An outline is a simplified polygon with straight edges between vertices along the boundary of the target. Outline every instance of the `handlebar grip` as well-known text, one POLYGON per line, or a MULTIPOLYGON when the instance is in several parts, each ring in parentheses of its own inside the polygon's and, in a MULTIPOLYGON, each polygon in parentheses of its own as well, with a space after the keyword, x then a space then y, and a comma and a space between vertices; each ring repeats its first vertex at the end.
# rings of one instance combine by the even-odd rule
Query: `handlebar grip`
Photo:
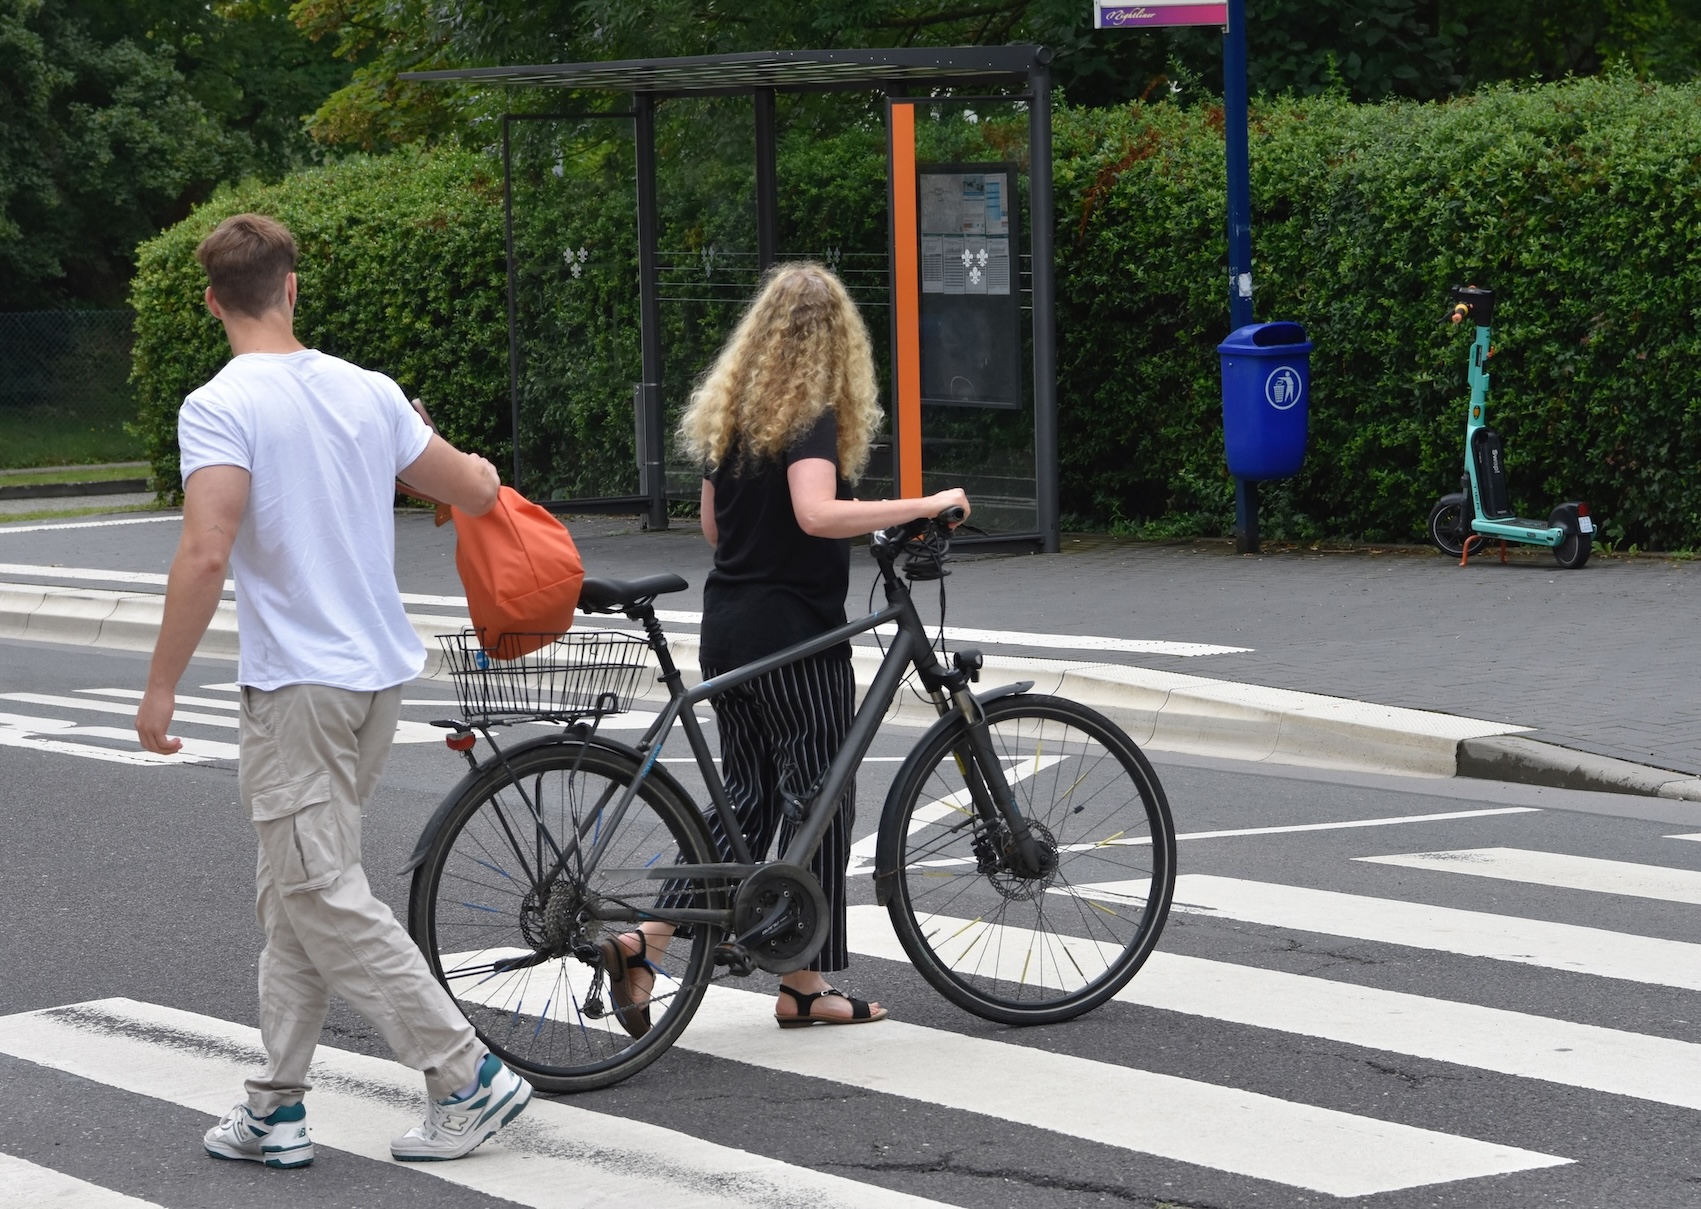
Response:
POLYGON ((950 525, 955 525, 966 519, 967 511, 960 506, 951 506, 939 513, 934 519, 939 522, 950 525))

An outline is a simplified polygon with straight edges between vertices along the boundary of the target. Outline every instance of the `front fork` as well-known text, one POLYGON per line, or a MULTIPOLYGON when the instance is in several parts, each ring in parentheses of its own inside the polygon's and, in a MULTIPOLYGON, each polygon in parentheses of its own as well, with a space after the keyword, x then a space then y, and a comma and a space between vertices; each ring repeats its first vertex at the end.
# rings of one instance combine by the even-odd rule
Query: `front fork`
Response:
POLYGON ((971 796, 977 815, 1006 840, 992 856, 1004 867, 1024 878, 1046 877, 1055 867, 1056 857, 1050 845, 1036 835, 1020 809, 1003 765, 994 749, 984 707, 969 689, 981 665, 981 652, 965 649, 953 653, 953 669, 941 672, 939 685, 930 694, 941 717, 956 711, 966 724, 965 742, 953 749, 953 756, 971 796))

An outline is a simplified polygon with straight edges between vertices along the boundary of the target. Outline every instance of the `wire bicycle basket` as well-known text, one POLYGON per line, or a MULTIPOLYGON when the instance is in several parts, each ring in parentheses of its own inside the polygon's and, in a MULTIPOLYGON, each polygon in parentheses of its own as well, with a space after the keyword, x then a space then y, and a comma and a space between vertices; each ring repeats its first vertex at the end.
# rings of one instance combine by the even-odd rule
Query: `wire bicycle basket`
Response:
POLYGON ((612 630, 587 629, 561 635, 503 634, 489 648, 482 644, 477 630, 468 629, 456 634, 439 635, 444 662, 466 721, 477 723, 500 719, 568 720, 587 715, 617 713, 627 711, 652 665, 648 643, 643 637, 612 630), (505 659, 504 651, 517 652, 505 659))

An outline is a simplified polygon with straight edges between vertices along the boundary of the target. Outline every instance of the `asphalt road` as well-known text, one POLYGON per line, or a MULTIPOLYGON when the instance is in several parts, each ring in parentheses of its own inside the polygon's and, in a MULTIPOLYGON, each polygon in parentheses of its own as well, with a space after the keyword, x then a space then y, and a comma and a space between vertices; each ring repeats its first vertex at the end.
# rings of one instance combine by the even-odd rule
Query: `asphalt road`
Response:
MULTIPOLYGON (((119 997, 169 1015, 178 1038, 253 1024, 259 935, 251 909, 252 836, 236 805, 236 766, 208 745, 203 764, 124 764, 127 698, 144 683, 140 655, 0 642, 0 958, 0 1206, 38 1205, 65 1188, 68 1204, 393 1206, 642 1203, 660 1180, 671 1204, 781 1204, 797 1181, 832 1177, 841 1205, 940 1203, 980 1207, 1150 1206, 1692 1206, 1701 1201, 1695 1113, 1701 1106, 1701 843, 1701 806, 1453 780, 1407 780, 1172 758, 1157 760, 1182 836, 1178 898, 1159 952, 1122 999, 1068 1025, 1013 1031, 951 1008, 902 961, 856 957, 845 986, 884 1001, 903 1026, 772 1035, 749 1061, 718 1057, 685 1041, 621 1087, 564 1101, 555 1122, 570 1141, 538 1148, 525 1191, 477 1184, 500 1150, 430 1170, 407 1169, 329 1145, 311 1170, 284 1174, 206 1159, 198 1139, 214 1111, 142 1076, 164 1032, 92 1037, 85 1060, 31 1061, 30 1029, 65 1018, 22 1014, 119 997), (782 1070, 785 1046, 836 1043, 850 1032, 859 1040, 827 1078, 782 1070), (880 1052, 920 1037, 944 1065, 893 1071, 880 1052), (1365 1195, 1350 1189, 1368 1168, 1399 1187, 1365 1195)), ((460 764, 439 742, 400 743, 365 824, 368 867, 377 891, 400 910, 408 882, 394 873, 460 764)), ((201 662, 186 677, 182 694, 207 700, 179 730, 210 745, 234 742, 230 663, 201 662)), ((388 1056, 361 1019, 335 1006, 319 1096, 353 1084, 360 1056, 388 1056)), ((861 833, 872 830, 892 767, 917 732, 890 727, 860 779, 861 833)), ((443 698, 442 685, 420 683, 409 699, 443 698)), ((420 704, 404 714, 420 723, 442 711, 420 704)), ((859 878, 852 906, 872 901, 859 878)))

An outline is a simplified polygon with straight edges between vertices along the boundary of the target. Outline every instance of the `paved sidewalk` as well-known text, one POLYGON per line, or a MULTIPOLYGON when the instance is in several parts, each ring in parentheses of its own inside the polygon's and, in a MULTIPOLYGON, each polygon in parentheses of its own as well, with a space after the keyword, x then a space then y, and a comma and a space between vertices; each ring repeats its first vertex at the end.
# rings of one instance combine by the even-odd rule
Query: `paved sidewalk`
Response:
MULTIPOLYGON (((1694 601, 1701 586, 1701 564, 1600 558, 1579 572, 1562 572, 1546 554, 1517 555, 1505 567, 1492 558, 1462 568, 1428 550, 1339 553, 1289 552, 1239 558, 1217 543, 1159 546, 1081 538, 1058 556, 977 556, 958 560, 950 581, 950 625, 1061 636, 1085 635, 1250 648, 1243 653, 1194 657, 1121 650, 1093 650, 1092 660, 1449 714, 1532 728, 1530 737, 1576 750, 1692 774, 1701 773, 1701 678, 1695 670, 1694 601)), ((59 573, 21 574, 15 568, 41 565, 161 574, 168 568, 179 525, 171 520, 73 529, 0 524, 0 582, 112 586, 59 573)), ((673 570, 691 581, 693 591, 663 602, 677 610, 697 610, 710 552, 691 522, 653 534, 620 517, 570 519, 590 573, 615 579, 673 570)), ((450 531, 433 529, 428 514, 405 514, 398 523, 398 576, 403 592, 459 596, 450 531)), ((873 563, 854 552, 850 608, 861 612, 874 577, 873 563)), ((1033 646, 999 645, 998 656, 1085 657, 1038 638, 1033 646)), ((933 596, 924 585, 917 596, 930 610, 933 596)))

